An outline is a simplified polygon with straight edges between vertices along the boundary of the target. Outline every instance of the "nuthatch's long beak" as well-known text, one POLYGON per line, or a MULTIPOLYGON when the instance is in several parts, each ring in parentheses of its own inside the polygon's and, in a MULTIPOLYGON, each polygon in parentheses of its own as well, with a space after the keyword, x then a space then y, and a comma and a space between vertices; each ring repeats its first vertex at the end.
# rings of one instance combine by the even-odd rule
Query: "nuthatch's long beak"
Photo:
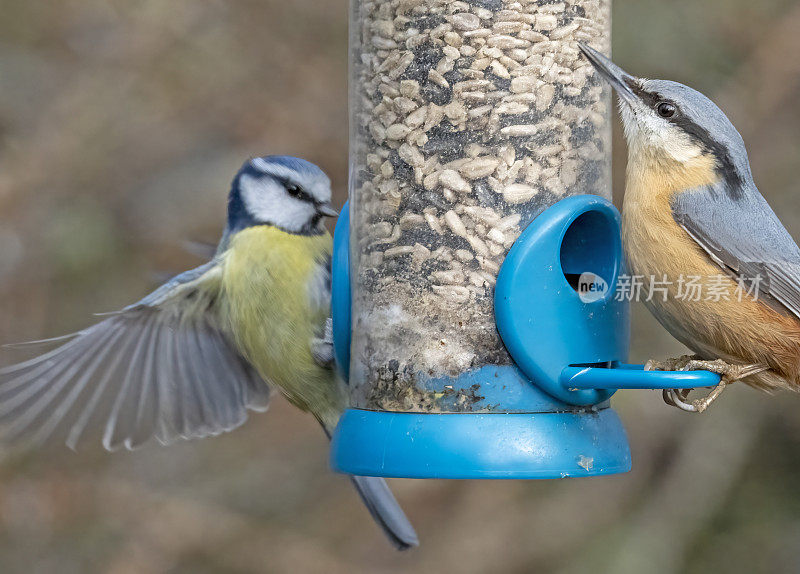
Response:
POLYGON ((331 217, 335 217, 339 215, 338 211, 333 208, 331 204, 326 202, 318 205, 317 207, 317 211, 324 216, 331 217))
POLYGON ((631 87, 635 82, 635 78, 627 73, 598 51, 580 42, 579 47, 585 56, 593 66, 611 85, 617 92, 621 98, 631 104, 637 99, 631 87))

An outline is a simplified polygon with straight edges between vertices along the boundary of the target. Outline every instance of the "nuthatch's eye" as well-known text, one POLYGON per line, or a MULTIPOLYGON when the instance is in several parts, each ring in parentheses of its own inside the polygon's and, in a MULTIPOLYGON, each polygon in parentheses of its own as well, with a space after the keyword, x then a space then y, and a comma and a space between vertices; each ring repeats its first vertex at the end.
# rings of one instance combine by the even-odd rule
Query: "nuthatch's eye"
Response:
POLYGON ((657 111, 660 116, 664 118, 668 118, 673 117, 677 110, 676 106, 667 102, 663 102, 657 105, 657 111))

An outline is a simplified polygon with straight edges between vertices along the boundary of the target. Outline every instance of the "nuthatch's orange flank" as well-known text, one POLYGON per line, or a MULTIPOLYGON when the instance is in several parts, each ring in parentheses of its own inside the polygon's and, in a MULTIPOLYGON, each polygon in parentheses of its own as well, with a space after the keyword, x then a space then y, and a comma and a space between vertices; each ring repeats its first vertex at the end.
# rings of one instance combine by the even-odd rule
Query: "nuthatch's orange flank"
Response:
POLYGON ((703 411, 727 384, 739 379, 763 390, 800 389, 800 249, 755 186, 743 140, 728 118, 711 100, 695 90, 676 82, 638 78, 627 74, 599 52, 581 44, 584 55, 617 92, 628 149, 627 181, 622 214, 622 232, 629 274, 659 282, 659 293, 644 303, 666 329, 698 356, 652 365, 656 368, 705 368, 723 374, 721 386, 706 399, 686 404, 686 393, 672 392, 667 401, 686 410, 703 411), (685 297, 686 278, 693 278, 699 297, 685 297))

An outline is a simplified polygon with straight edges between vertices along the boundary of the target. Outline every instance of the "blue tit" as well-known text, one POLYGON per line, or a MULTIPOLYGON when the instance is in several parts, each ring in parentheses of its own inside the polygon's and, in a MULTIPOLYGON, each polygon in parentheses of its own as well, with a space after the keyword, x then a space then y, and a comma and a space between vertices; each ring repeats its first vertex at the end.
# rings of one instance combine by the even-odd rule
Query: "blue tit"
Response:
MULTIPOLYGON (((304 160, 286 156, 267 156, 246 161, 235 177, 229 194, 227 225, 214 257, 208 263, 175 277, 138 302, 108 316, 104 321, 67 337, 61 346, 29 361, 0 370, 0 423, 5 438, 38 441, 56 437, 74 449, 81 439, 99 438, 106 449, 134 448, 153 437, 162 444, 214 435, 231 430, 246 422, 248 410, 266 411, 274 386, 295 406, 314 415, 329 437, 347 403, 347 395, 334 370, 330 331, 331 237, 324 227, 324 218, 337 215, 331 204, 330 179, 317 166, 304 160)), ((372 516, 399 550, 418 545, 417 535, 382 478, 351 477, 372 516)))
POLYGON ((800 249, 755 185, 743 139, 721 109, 703 94, 674 81, 642 79, 629 75, 591 47, 580 46, 587 58, 618 93, 628 150, 627 180, 622 213, 623 242, 630 272, 648 281, 656 280, 666 289, 665 294, 649 298, 645 304, 663 326, 697 355, 662 362, 650 361, 647 367, 661 369, 707 369, 721 374, 721 384, 705 397, 686 403, 686 391, 667 391, 664 396, 668 403, 691 412, 703 412, 728 384, 739 379, 762 390, 800 390, 800 249), (684 287, 689 280, 696 282, 690 297, 684 287))

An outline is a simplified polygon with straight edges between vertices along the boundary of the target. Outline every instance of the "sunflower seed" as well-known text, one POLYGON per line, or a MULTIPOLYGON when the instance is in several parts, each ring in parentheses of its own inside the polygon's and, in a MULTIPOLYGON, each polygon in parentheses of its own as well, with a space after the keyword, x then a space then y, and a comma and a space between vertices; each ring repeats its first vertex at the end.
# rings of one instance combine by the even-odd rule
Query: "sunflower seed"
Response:
POLYGON ((607 194, 609 93, 578 49, 576 41, 587 41, 598 49, 608 49, 610 0, 353 0, 354 34, 352 100, 351 190, 354 203, 353 312, 361 328, 354 332, 351 384, 353 406, 382 410, 440 410, 417 380, 428 376, 451 375, 484 365, 510 363, 494 327, 492 299, 497 272, 525 222, 564 194, 578 192, 607 194))

